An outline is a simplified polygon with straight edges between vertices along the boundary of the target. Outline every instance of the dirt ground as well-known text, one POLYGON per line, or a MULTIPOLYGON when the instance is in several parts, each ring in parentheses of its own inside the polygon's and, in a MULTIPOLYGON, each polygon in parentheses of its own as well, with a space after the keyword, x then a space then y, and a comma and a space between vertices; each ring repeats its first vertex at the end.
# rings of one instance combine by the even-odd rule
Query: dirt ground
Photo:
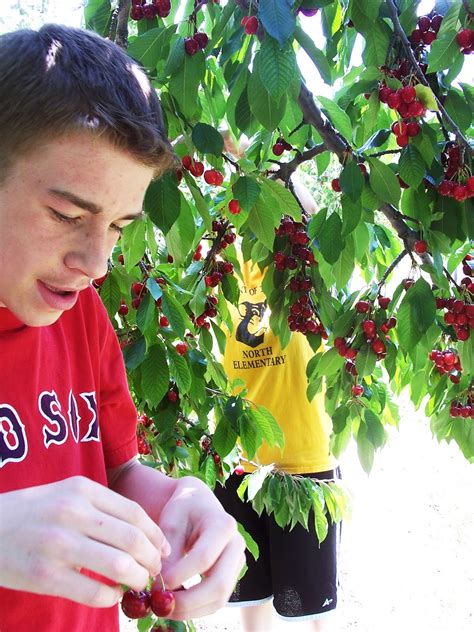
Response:
MULTIPOLYGON (((425 419, 405 404, 400 433, 394 432, 389 443, 378 456, 370 477, 366 476, 358 463, 356 451, 351 448, 342 460, 343 475, 354 495, 353 518, 343 527, 340 567, 340 587, 338 611, 334 618, 331 632, 471 632, 474 628, 474 511, 473 507, 474 469, 465 461, 455 445, 438 444, 432 437, 425 419)), ((225 608, 214 615, 194 622, 200 632, 240 631, 237 608, 225 608)), ((137 627, 124 618, 122 632, 133 632, 137 627)), ((295 629, 293 624, 278 625, 278 632, 295 629)))

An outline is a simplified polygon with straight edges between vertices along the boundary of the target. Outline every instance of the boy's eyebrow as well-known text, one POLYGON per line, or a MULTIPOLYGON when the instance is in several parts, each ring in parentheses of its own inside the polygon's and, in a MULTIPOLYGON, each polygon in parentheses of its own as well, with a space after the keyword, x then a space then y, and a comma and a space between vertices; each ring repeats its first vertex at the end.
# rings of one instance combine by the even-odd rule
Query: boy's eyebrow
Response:
MULTIPOLYGON (((48 189, 48 193, 65 200, 82 209, 94 214, 99 214, 103 212, 103 208, 95 203, 84 199, 71 192, 59 189, 48 189)), ((141 219, 144 215, 143 211, 139 211, 136 213, 131 213, 128 215, 119 219, 128 220, 141 219)))

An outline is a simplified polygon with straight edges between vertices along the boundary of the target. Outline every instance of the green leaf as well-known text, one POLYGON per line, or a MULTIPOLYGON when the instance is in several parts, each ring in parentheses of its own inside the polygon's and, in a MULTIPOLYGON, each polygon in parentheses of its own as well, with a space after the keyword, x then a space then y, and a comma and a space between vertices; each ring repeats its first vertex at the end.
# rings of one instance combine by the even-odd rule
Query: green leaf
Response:
POLYGON ((204 123, 197 123, 194 127, 192 133, 192 140, 197 150, 204 154, 212 154, 218 157, 222 154, 224 147, 224 140, 221 134, 212 126, 204 123))
POLYGON ((384 427, 379 418, 371 409, 366 408, 364 411, 364 419, 366 423, 367 427, 367 438, 372 444, 376 449, 382 447, 385 443, 386 439, 386 435, 384 427))
POLYGON ((296 24, 295 14, 292 9, 292 2, 289 0, 260 0, 258 4, 258 17, 266 32, 279 42, 282 48, 288 40, 293 34, 296 24))
POLYGON ((240 534, 244 539, 247 548, 255 560, 257 560, 259 556, 259 548, 256 542, 252 537, 238 521, 237 523, 238 530, 240 534))
POLYGON ((416 346, 422 335, 412 318, 412 314, 411 307, 406 295, 401 303, 397 313, 397 334, 401 347, 406 351, 410 351, 416 346))
POLYGON ((200 51, 192 56, 188 55, 184 55, 183 64, 173 76, 172 74, 169 84, 169 90, 174 99, 177 101, 182 112, 185 117, 192 119, 198 110, 198 89, 201 82, 204 78, 206 66, 203 53, 200 51))
POLYGON ((188 392, 191 386, 192 380, 191 373, 187 362, 184 356, 182 356, 176 352, 174 348, 169 348, 168 352, 170 363, 170 369, 172 376, 175 380, 180 392, 184 394, 188 392))
POLYGON ((208 455, 204 463, 204 478, 206 483, 210 489, 214 489, 217 479, 216 465, 211 455, 208 455))
POLYGON ((178 217, 169 231, 166 236, 166 242, 169 252, 173 257, 176 264, 183 264, 188 255, 194 242, 196 234, 196 227, 191 208, 185 197, 180 192, 180 212, 178 217))
POLYGON ((214 447, 221 457, 225 457, 231 452, 235 445, 238 436, 226 419, 224 415, 219 421, 213 436, 213 445, 214 447))
POLYGON ((144 334, 150 325, 156 317, 156 308, 155 301, 150 293, 146 293, 146 294, 141 302, 137 312, 136 322, 139 329, 144 334))
POLYGON ((239 200, 239 203, 242 208, 249 211, 253 206, 259 197, 261 189, 259 185, 253 177, 247 176, 241 176, 232 187, 234 197, 239 200))
POLYGON ((95 31, 105 37, 111 14, 111 4, 110 0, 88 0, 87 4, 84 9, 85 25, 87 29, 95 31))
POLYGON ((360 200, 353 202, 351 200, 348 196, 343 194, 341 197, 342 219, 342 229, 341 236, 345 237, 355 229, 361 220, 362 212, 362 206, 360 200))
POLYGON ((153 28, 134 38, 130 38, 127 50, 127 53, 143 65, 149 71, 153 72, 156 67, 157 61, 163 56, 163 52, 169 44, 171 38, 177 27, 174 24, 167 28, 153 28))
POLYGON ((259 52, 255 58, 255 65, 256 71, 260 73, 260 78, 270 95, 278 102, 283 95, 288 91, 288 88, 295 76, 297 68, 296 61, 296 57, 292 48, 288 46, 281 50, 276 40, 268 36, 263 41, 259 52))
POLYGON ((279 225, 280 215, 275 213, 275 209, 271 204, 271 200, 266 199, 262 196, 260 196, 249 214, 248 225, 260 241, 270 250, 272 251, 275 234, 274 229, 279 225))
POLYGON ((417 99, 422 102, 425 108, 432 111, 438 111, 439 109, 433 92, 430 87, 420 84, 416 84, 415 88, 417 99))
POLYGON ((126 346, 123 351, 125 366, 126 364, 127 371, 132 371, 136 369, 143 361, 145 357, 146 349, 146 342, 144 338, 140 337, 131 344, 126 346))
POLYGON ((435 321, 436 311, 435 298, 431 287, 424 278, 420 277, 405 296, 410 305, 412 316, 416 325, 421 333, 425 333, 435 321))
POLYGON ((315 531, 319 542, 323 542, 327 536, 328 530, 328 521, 324 509, 325 505, 321 490, 316 484, 313 488, 312 498, 314 515, 314 521, 315 531))
POLYGON ((340 356, 336 348, 331 348, 323 354, 318 364, 317 370, 320 375, 330 376, 336 372, 341 368, 344 363, 344 359, 340 356))
POLYGON ((444 106, 447 112, 462 131, 467 131, 471 125, 472 119, 472 112, 471 108, 465 99, 462 93, 456 90, 450 89, 447 94, 444 106))
POLYGON ((444 15, 440 30, 436 39, 431 45, 430 51, 427 56, 428 68, 428 73, 431 73, 448 68, 454 65, 459 55, 462 55, 459 46, 456 41, 456 37, 458 29, 459 12, 462 4, 455 1, 450 7, 445 15, 444 15))
POLYGON ((145 196, 144 205, 145 212, 149 215, 154 224, 166 235, 178 217, 180 212, 180 193, 177 187, 177 180, 175 174, 171 172, 152 182, 148 188, 145 196))
POLYGON ((397 177, 391 168, 376 158, 369 158, 370 170, 370 184, 372 189, 379 199, 397 206, 400 198, 401 189, 397 177))
POLYGON ((156 344, 149 348, 146 357, 141 365, 141 384, 144 396, 147 402, 150 407, 156 407, 168 391, 170 376, 165 351, 161 345, 156 344))
POLYGON ((247 497, 250 502, 261 488, 267 475, 271 472, 273 468, 273 464, 258 468, 250 475, 245 479, 248 480, 247 487, 247 497))
POLYGON ((114 321, 116 315, 121 302, 121 294, 119 285, 115 276, 110 272, 105 279, 100 289, 100 297, 104 304, 110 319, 114 321))
POLYGON ((410 187, 417 188, 423 179, 425 172, 425 168, 423 159, 419 151, 410 143, 402 150, 399 162, 399 170, 400 176, 410 187))
POLYGON ((332 80, 331 68, 325 55, 320 49, 316 47, 312 38, 301 27, 297 26, 295 32, 295 39, 310 58, 316 67, 323 81, 327 84, 332 85, 333 81, 332 80))
POLYGON ((257 431, 257 427, 251 416, 244 413, 239 417, 239 433, 243 450, 245 451, 249 459, 253 458, 261 441, 261 437, 257 431))
POLYGON ((188 319, 184 309, 170 293, 167 292, 163 294, 162 299, 161 308, 164 315, 168 318, 171 328, 176 335, 183 337, 186 329, 186 323, 188 319))
POLYGON ((369 344, 365 344, 359 351, 356 357, 356 361, 355 361, 357 372, 360 377, 367 375, 372 375, 375 368, 377 358, 375 354, 372 350, 369 344))
POLYGON ((366 45, 363 54, 363 60, 366 66, 375 66, 379 67, 384 64, 390 39, 391 32, 387 25, 382 21, 381 21, 368 24, 366 30, 363 31, 366 45))
POLYGON ((357 436, 357 449, 360 462, 365 472, 369 475, 373 466, 375 449, 373 445, 369 440, 367 436, 367 426, 361 421, 357 436))
POLYGON ((364 187, 364 177, 360 169, 354 160, 350 160, 345 166, 341 172, 339 178, 342 191, 348 195, 350 199, 354 202, 358 201, 364 187))
POLYGON ((145 230, 146 230, 145 222, 140 220, 136 220, 123 229, 121 240, 122 252, 124 256, 125 271, 130 272, 143 256, 146 248, 145 230))
POLYGON ((251 411, 254 417, 254 419, 262 435, 269 445, 272 447, 276 445, 282 449, 284 448, 285 440, 283 432, 273 415, 263 406, 259 405, 251 411))
POLYGON ((263 84, 258 73, 255 69, 250 77, 248 85, 248 99, 250 106, 252 112, 256 118, 267 130, 272 131, 278 126, 284 114, 286 105, 286 95, 284 95, 278 100, 274 99, 263 84))
POLYGON ((269 198, 268 203, 272 205, 272 201, 270 198, 273 198, 273 206, 277 207, 274 212, 275 216, 279 222, 282 214, 287 214, 297 221, 301 221, 301 210, 293 194, 281 182, 270 179, 262 179, 260 182, 262 190, 261 198, 269 198))
POLYGON ((342 237, 342 223, 339 215, 334 211, 328 218, 322 226, 319 232, 318 236, 320 244, 320 251, 324 258, 328 263, 333 264, 338 260, 342 250, 344 247, 344 241, 342 237))
POLYGON ((322 96, 318 96, 319 101, 323 107, 324 111, 337 131, 341 133, 349 142, 352 140, 352 132, 353 126, 349 117, 345 111, 341 109, 335 101, 329 98, 322 96))

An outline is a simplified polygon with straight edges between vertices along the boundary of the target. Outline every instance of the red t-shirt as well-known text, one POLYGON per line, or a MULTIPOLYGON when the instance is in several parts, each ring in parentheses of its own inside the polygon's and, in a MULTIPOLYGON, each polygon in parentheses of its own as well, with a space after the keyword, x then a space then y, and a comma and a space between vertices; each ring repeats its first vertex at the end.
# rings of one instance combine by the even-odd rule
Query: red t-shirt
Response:
MULTIPOLYGON (((115 333, 100 299, 94 289, 90 288, 82 292, 74 308, 63 313, 57 322, 48 327, 27 327, 5 308, 0 308, 0 493, 55 482, 72 476, 81 475, 107 486, 106 469, 119 466, 136 456, 136 410, 130 396, 120 348, 115 333)), ((69 600, 0 588, 0 632, 7 632, 100 632, 114 632, 119 630, 117 606, 109 609, 85 607, 69 600)))

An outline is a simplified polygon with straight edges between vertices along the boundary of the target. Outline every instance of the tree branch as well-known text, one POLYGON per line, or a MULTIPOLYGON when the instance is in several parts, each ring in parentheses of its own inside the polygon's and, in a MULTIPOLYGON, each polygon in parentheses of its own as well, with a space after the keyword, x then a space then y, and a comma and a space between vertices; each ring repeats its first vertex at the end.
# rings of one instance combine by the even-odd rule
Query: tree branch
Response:
MULTIPOLYGON (((336 154, 341 162, 344 162, 347 155, 351 150, 346 140, 339 134, 328 120, 324 120, 321 112, 315 103, 311 93, 304 84, 302 84, 299 97, 299 103, 303 113, 306 122, 314 126, 322 138, 326 149, 336 154)), ((412 250, 414 242, 419 238, 418 233, 409 228, 404 221, 401 213, 394 207, 391 204, 385 203, 378 210, 383 213, 394 228, 400 238, 404 242, 405 248, 412 250)))
POLYGON ((128 48, 128 19, 130 11, 130 6, 131 0, 120 0, 118 7, 117 23, 116 36, 115 43, 124 49, 128 48))
MULTIPOLYGON (((401 25, 399 20, 397 8, 393 0, 387 0, 387 4, 395 31, 400 40, 405 53, 419 82, 431 89, 430 85, 425 76, 422 72, 415 58, 408 39, 401 25)), ((455 135, 459 143, 471 152, 470 144, 458 127, 444 108, 435 94, 433 93, 440 112, 443 118, 449 125, 452 131, 455 135)))
POLYGON ((407 249, 404 249, 392 262, 388 268, 387 268, 378 284, 378 288, 380 289, 384 284, 390 274, 408 253, 407 249))

